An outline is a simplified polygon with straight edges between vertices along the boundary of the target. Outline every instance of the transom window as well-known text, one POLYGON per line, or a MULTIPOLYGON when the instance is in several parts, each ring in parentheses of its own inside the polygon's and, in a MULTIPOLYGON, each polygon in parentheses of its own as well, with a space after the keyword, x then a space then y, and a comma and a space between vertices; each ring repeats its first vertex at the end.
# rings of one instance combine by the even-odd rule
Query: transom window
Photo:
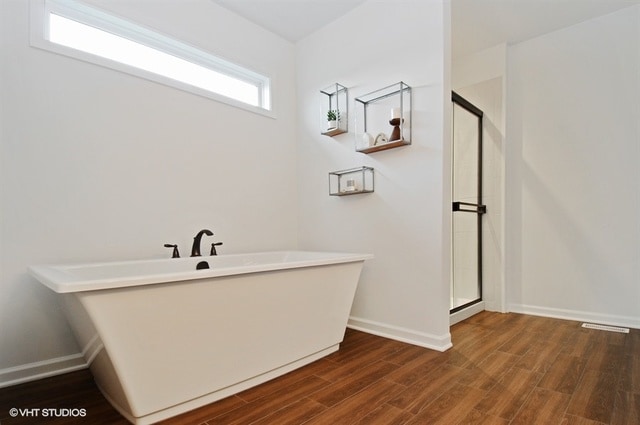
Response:
POLYGON ((72 0, 42 0, 32 3, 32 27, 31 42, 34 46, 115 69, 238 106, 266 111, 271 110, 270 97, 270 79, 265 76, 133 23, 72 0))

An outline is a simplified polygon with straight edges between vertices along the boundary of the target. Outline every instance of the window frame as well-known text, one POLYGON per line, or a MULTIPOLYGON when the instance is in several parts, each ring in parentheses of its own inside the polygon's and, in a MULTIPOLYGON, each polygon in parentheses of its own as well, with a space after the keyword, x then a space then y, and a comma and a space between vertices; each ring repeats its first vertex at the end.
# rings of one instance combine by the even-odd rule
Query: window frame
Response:
POLYGON ((270 77, 233 63, 213 54, 147 28, 140 24, 129 21, 103 11, 94 7, 71 0, 31 0, 30 9, 30 44, 34 47, 136 76, 250 111, 275 118, 271 96, 272 81, 270 77), (49 17, 51 13, 110 33, 223 74, 255 86, 258 91, 258 106, 254 105, 159 74, 56 43, 49 40, 49 17))

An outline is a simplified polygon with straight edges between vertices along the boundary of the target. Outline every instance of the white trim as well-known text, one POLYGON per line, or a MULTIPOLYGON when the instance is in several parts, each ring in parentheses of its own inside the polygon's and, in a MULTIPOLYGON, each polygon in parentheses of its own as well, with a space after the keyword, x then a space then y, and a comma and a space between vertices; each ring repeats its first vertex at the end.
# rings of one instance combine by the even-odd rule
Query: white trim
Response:
POLYGON ((104 347, 103 343, 98 334, 96 334, 92 339, 88 341, 82 352, 82 355, 88 365, 91 365, 95 358, 104 347))
POLYGON ((441 336, 425 333, 410 329, 356 317, 350 316, 347 327, 356 330, 391 339, 443 352, 452 347, 450 332, 441 336))
POLYGON ((276 118, 272 103, 272 87, 271 78, 259 73, 231 62, 198 48, 146 28, 111 15, 100 10, 71 0, 30 0, 30 43, 33 47, 118 71, 175 88, 271 118, 276 118), (175 80, 171 78, 88 53, 52 42, 48 38, 48 15, 53 12, 56 14, 128 39, 212 70, 218 71, 237 79, 255 85, 258 89, 260 106, 251 105, 235 99, 175 80))
POLYGON ((79 370, 87 368, 87 365, 82 354, 78 353, 73 355, 65 356, 51 359, 3 369, 0 370, 0 388, 6 387, 32 381, 79 370))
POLYGON ((96 356, 104 347, 101 340, 97 334, 87 343, 81 353, 60 357, 8 368, 0 370, 0 388, 11 386, 23 383, 71 372, 87 368, 93 361, 96 356))
POLYGON ((450 325, 453 325, 469 318, 476 314, 477 314, 485 310, 485 301, 481 301, 462 310, 450 314, 450 325))
POLYGON ((640 318, 628 316, 621 316, 581 311, 552 308, 510 303, 509 308, 510 312, 562 319, 583 322, 590 322, 614 326, 619 326, 640 329, 640 318))

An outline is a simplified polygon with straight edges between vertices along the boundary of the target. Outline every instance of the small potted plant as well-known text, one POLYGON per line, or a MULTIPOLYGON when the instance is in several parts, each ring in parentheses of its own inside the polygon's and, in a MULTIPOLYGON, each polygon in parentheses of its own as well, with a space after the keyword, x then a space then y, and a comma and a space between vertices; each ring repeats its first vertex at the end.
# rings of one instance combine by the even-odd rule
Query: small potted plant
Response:
POLYGON ((340 114, 339 110, 329 110, 327 113, 327 121, 328 129, 333 129, 337 127, 338 122, 340 119, 340 114))

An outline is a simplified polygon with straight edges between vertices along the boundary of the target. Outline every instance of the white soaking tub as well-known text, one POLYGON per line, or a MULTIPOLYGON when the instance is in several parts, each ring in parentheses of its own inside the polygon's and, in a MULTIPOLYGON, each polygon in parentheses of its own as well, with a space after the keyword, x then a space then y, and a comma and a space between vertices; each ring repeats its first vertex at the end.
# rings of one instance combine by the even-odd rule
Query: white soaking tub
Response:
POLYGON ((76 265, 46 265, 29 267, 30 273, 47 287, 61 294, 65 312, 98 385, 105 396, 122 415, 134 424, 150 424, 218 400, 286 373, 336 351, 343 337, 363 263, 372 255, 297 251, 272 252, 174 259, 133 261, 76 265), (196 270, 196 264, 206 260, 210 269, 196 270))

